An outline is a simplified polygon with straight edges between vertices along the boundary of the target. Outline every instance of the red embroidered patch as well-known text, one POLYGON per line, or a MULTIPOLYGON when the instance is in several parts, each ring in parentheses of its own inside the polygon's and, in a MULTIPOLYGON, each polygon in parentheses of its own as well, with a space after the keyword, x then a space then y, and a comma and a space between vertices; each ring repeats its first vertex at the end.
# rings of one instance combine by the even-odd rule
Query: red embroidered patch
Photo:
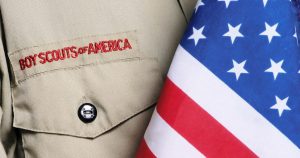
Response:
POLYGON ((87 54, 88 55, 101 53, 105 53, 118 52, 127 50, 132 49, 132 46, 130 42, 127 38, 122 39, 111 40, 95 42, 82 47, 74 46, 68 46, 63 48, 46 51, 37 53, 38 54, 29 55, 23 58, 19 59, 19 61, 20 69, 23 70, 31 68, 39 64, 45 64, 63 60, 66 60, 72 58, 77 58, 81 55, 87 54))

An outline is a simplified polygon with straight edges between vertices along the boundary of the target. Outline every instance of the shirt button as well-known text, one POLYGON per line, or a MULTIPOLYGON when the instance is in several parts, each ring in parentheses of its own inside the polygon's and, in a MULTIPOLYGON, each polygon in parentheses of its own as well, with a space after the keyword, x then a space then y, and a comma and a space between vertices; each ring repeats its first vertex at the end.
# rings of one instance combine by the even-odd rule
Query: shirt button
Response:
POLYGON ((97 116, 97 111, 96 107, 93 104, 89 103, 85 103, 81 105, 78 110, 78 116, 82 122, 83 121, 85 123, 90 123, 94 121, 97 116))

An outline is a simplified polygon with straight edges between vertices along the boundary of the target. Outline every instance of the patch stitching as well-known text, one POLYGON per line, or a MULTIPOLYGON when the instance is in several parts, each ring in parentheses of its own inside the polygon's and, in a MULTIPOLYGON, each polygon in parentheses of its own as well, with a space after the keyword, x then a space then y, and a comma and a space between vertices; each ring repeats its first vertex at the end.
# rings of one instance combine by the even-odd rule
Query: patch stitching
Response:
MULTIPOLYGON (((10 56, 13 56, 17 54, 19 54, 19 52, 23 51, 37 48, 51 45, 58 44, 65 42, 70 42, 78 40, 87 38, 91 38, 99 36, 109 36, 121 34, 125 34, 128 33, 133 32, 137 33, 137 30, 130 30, 132 31, 128 31, 113 33, 103 34, 99 34, 84 36, 79 37, 67 40, 64 40, 56 42, 47 43, 34 46, 28 47, 23 48, 15 50, 16 51, 8 52, 9 57, 10 56)), ((137 43, 137 42, 136 38, 134 41, 137 43)))
MULTIPOLYGON (((14 83, 13 87, 17 87, 16 86, 21 84, 27 80, 33 78, 38 77, 44 75, 48 73, 55 72, 61 70, 65 71, 68 70, 78 70, 85 67, 92 66, 96 66, 101 64, 105 64, 117 62, 125 62, 135 60, 140 60, 142 54, 139 53, 141 53, 140 48, 137 37, 130 40, 135 43, 135 50, 139 55, 140 56, 128 57, 121 59, 112 59, 109 61, 96 61, 89 63, 85 64, 81 64, 75 65, 52 69, 53 70, 47 70, 40 72, 27 75, 25 74, 19 79, 16 74, 17 72, 21 70, 16 69, 17 66, 12 64, 12 62, 10 62, 12 66, 12 68, 14 75, 14 83)), ((136 34, 138 30, 131 30, 133 31, 115 32, 117 33, 101 34, 85 36, 68 40, 66 40, 44 44, 37 46, 29 47, 17 50, 12 53, 8 54, 9 58, 13 58, 13 56, 23 54, 18 52, 26 51, 32 49, 36 49, 41 47, 45 47, 51 45, 59 44, 69 42, 77 41, 82 39, 91 38, 96 38, 100 36, 111 36, 123 34, 132 33, 136 34)))
MULTIPOLYGON (((92 66, 96 66, 102 64, 107 64, 119 62, 128 62, 138 60, 143 61, 141 60, 153 59, 151 58, 145 58, 141 59, 141 57, 132 57, 134 58, 129 58, 116 60, 103 62, 97 62, 86 64, 73 66, 71 67, 60 68, 47 71, 42 72, 27 76, 24 77, 24 79, 21 79, 17 81, 18 85, 21 85, 23 83, 27 80, 38 77, 45 75, 49 73, 53 73, 57 71, 64 71, 75 70, 79 70, 86 67, 92 66)), ((12 87, 16 87, 17 85, 16 85, 12 87)))

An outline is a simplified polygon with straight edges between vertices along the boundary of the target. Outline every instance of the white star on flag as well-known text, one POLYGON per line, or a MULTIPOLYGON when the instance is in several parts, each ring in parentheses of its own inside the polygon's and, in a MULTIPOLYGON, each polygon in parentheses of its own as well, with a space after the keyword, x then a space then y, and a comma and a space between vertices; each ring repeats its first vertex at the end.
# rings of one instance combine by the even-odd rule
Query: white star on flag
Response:
POLYGON ((264 35, 268 37, 268 40, 270 44, 271 42, 273 38, 273 37, 278 36, 280 37, 280 34, 276 31, 278 24, 278 23, 272 26, 271 26, 267 23, 265 21, 265 26, 266 30, 259 35, 264 35))
POLYGON ((204 6, 205 4, 201 1, 203 0, 198 0, 198 1, 195 8, 195 12, 197 12, 197 11, 200 6, 204 6))
POLYGON ((279 116, 280 118, 284 110, 291 110, 289 106, 288 107, 287 102, 289 98, 290 97, 286 97, 286 98, 281 100, 279 97, 275 96, 276 98, 276 104, 269 108, 271 109, 278 110, 279 116))
POLYGON ((206 37, 204 36, 202 32, 203 32, 205 26, 204 26, 199 29, 197 29, 193 27, 193 34, 187 39, 193 39, 195 43, 195 45, 197 45, 200 38, 201 39, 206 39, 206 37))
POLYGON ((268 2, 268 0, 263 0, 264 8, 268 2))
POLYGON ((240 33, 239 30, 241 26, 241 24, 238 25, 234 27, 230 24, 228 24, 228 27, 229 31, 222 36, 226 36, 231 38, 232 45, 233 44, 236 38, 239 37, 244 37, 243 34, 240 33))
POLYGON ((235 2, 239 0, 219 0, 217 1, 221 1, 225 2, 226 6, 227 9, 228 7, 229 6, 231 2, 235 2))
POLYGON ((265 72, 269 72, 273 73, 274 80, 276 80, 277 77, 279 73, 286 73, 284 69, 282 69, 282 65, 284 61, 285 60, 282 60, 276 63, 277 62, 275 62, 271 59, 270 58, 271 66, 269 69, 265 70, 265 72))
POLYGON ((295 34, 294 32, 293 37, 295 37, 297 42, 297 46, 298 44, 298 39, 296 27, 295 28, 295 34))
POLYGON ((245 67, 246 60, 240 63, 238 63, 234 60, 232 60, 233 62, 233 68, 227 71, 227 72, 232 73, 234 73, 236 77, 236 80, 238 80, 241 74, 247 74, 248 72, 249 71, 245 70, 244 65, 245 67))

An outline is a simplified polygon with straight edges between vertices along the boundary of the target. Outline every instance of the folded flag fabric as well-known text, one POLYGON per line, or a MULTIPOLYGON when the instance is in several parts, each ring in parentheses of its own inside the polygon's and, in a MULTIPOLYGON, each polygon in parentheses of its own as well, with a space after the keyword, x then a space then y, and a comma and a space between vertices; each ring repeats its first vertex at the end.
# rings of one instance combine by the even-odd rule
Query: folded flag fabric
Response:
POLYGON ((137 158, 187 158, 214 157, 219 158, 224 157, 235 158, 259 157, 266 158, 300 158, 300 51, 298 39, 298 13, 299 1, 279 0, 200 0, 197 4, 193 16, 177 50, 170 69, 160 98, 137 154, 137 158))

